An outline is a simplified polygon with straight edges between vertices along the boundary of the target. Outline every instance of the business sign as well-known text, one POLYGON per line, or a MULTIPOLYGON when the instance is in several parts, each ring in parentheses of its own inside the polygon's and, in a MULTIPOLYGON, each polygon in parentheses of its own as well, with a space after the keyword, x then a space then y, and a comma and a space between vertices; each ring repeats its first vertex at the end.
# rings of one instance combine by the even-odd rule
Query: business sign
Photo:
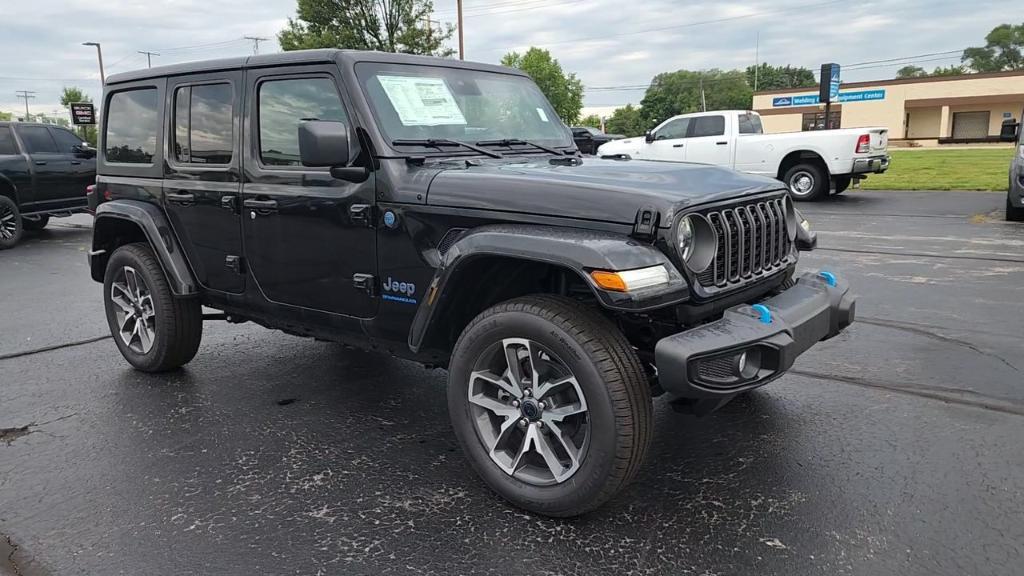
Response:
MULTIPOLYGON (((833 102, 853 102, 885 100, 885 89, 877 89, 875 90, 839 92, 833 102)), ((772 103, 772 107, 804 106, 817 105, 821 103, 820 95, 802 95, 779 97, 773 98, 772 103)))
POLYGON ((840 66, 835 63, 828 63, 821 66, 820 74, 819 99, 821 103, 829 103, 837 101, 839 95, 840 77, 840 66))
POLYGON ((86 103, 71 103, 70 106, 72 123, 75 125, 96 125, 94 105, 91 103, 84 102, 86 103))

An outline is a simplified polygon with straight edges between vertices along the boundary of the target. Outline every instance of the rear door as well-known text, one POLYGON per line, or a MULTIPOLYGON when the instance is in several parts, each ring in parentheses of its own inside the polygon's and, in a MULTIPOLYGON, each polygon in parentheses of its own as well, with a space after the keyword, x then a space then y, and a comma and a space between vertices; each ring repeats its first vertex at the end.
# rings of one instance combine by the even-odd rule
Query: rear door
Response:
POLYGON ((65 199, 74 204, 84 204, 86 187, 94 183, 96 171, 96 164, 95 155, 84 152, 82 148, 85 143, 81 138, 66 129, 58 127, 51 127, 50 129, 59 151, 70 163, 71 195, 65 199))
POLYGON ((164 203, 169 219, 196 274, 197 281, 208 289, 238 294, 244 290, 240 212, 241 176, 239 139, 243 88, 241 71, 226 72, 180 77, 169 80, 165 110, 169 111, 169 125, 163 191, 164 203))
POLYGON ((29 207, 27 204, 23 211, 28 212, 45 209, 58 205, 62 199, 69 197, 74 183, 70 160, 60 152, 48 127, 42 125, 26 126, 17 125, 15 129, 29 158, 33 173, 34 200, 29 207))
POLYGON ((305 119, 345 122, 349 127, 352 158, 361 153, 336 65, 314 65, 246 71, 246 109, 244 127, 245 181, 243 187, 243 228, 247 262, 262 294, 272 302, 354 317, 373 317, 378 302, 353 276, 376 274, 376 242, 373 226, 374 176, 358 184, 332 177, 328 168, 312 168, 301 166, 298 143, 298 124, 305 119))
POLYGON ((691 118, 677 118, 666 123, 655 130, 653 134, 654 140, 642 148, 641 158, 653 160, 672 161, 684 161, 686 152, 685 148, 687 144, 686 136, 691 118))
POLYGON ((686 146, 686 161, 691 162, 730 167, 732 166, 732 139, 726 135, 727 131, 727 118, 723 115, 708 115, 691 118, 686 146))

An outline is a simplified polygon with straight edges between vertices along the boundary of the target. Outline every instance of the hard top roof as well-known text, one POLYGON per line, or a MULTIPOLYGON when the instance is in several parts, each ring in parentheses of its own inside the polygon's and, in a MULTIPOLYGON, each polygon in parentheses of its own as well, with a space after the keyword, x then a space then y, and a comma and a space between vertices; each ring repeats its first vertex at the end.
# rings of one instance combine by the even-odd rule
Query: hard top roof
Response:
POLYGON ((191 62, 156 67, 125 72, 109 76, 106 81, 107 85, 160 77, 225 70, 263 67, 281 65, 327 63, 336 62, 351 65, 361 61, 373 62, 452 67, 524 75, 521 71, 497 65, 461 61, 453 59, 427 56, 368 51, 329 49, 290 51, 278 53, 191 62))

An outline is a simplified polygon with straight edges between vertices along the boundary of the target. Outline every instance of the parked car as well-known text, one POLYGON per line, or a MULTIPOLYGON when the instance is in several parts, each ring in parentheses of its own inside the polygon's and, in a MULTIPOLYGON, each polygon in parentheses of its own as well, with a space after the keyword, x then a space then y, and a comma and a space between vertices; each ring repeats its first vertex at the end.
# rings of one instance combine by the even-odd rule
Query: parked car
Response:
POLYGON ((625 135, 613 134, 606 134, 596 127, 572 127, 573 140, 580 151, 585 154, 595 154, 598 148, 602 145, 613 140, 625 138, 625 135))
POLYGON ((891 159, 887 152, 888 134, 887 128, 859 128, 771 134, 764 134, 760 116, 752 111, 718 111, 674 116, 647 133, 646 137, 618 140, 601 146, 597 154, 603 156, 621 156, 636 159, 705 163, 728 167, 740 171, 776 178, 786 183, 794 200, 813 200, 828 196, 831 187, 839 194, 848 188, 854 178, 860 179, 871 173, 881 173, 887 170, 891 159))
POLYGON ((59 127, 34 123, 0 122, 0 249, 11 248, 18 243, 24 230, 38 230, 44 228, 51 217, 69 216, 86 208, 86 189, 95 179, 95 150, 69 130, 59 127))
POLYGON ((419 56, 318 49, 155 68, 115 75, 106 80, 98 182, 90 197, 96 215, 90 261, 92 279, 102 283, 107 321, 119 351, 132 366, 147 373, 174 369, 192 360, 201 343, 204 306, 221 310, 227 322, 249 321, 297 335, 345 343, 448 369, 447 402, 454 432, 470 464, 495 491, 524 509, 553 516, 572 516, 594 509, 634 478, 652 441, 652 396, 668 392, 679 409, 703 414, 781 376, 807 348, 846 329, 855 316, 848 284, 830 272, 795 274, 799 250, 813 248, 816 239, 777 181, 711 166, 581 158, 566 127, 528 75, 506 67, 419 56))
POLYGON ((1009 176, 1008 193, 1006 203, 1006 220, 1011 221, 1024 221, 1024 130, 1021 123, 1011 123, 1012 127, 1008 139, 1016 142, 1017 148, 1009 169, 1009 176))

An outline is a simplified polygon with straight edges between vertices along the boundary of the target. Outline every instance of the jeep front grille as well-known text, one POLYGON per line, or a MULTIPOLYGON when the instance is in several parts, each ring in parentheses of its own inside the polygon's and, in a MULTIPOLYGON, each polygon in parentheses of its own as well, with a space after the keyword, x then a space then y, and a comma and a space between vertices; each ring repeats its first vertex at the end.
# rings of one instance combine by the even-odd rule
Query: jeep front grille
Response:
POLYGON ((703 212, 717 232, 718 242, 716 255, 710 266, 696 277, 701 285, 707 287, 732 287, 746 283, 758 277, 778 271, 790 263, 791 241, 787 232, 783 197, 778 197, 703 212))

